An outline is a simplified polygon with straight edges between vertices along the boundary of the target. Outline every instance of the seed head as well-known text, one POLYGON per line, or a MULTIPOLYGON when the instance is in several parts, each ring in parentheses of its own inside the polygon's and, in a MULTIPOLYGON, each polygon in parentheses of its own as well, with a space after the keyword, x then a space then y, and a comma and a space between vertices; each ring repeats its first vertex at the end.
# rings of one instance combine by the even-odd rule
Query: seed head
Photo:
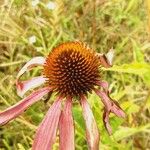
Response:
POLYGON ((98 81, 99 75, 99 68, 100 64, 98 59, 94 51, 89 48, 84 44, 80 42, 69 42, 60 45, 52 50, 48 56, 46 60, 46 62, 44 66, 44 74, 48 80, 47 81, 48 84, 58 93, 66 97, 67 96, 72 96, 70 97, 79 96, 82 94, 86 94, 92 90, 96 84, 97 79, 98 81))

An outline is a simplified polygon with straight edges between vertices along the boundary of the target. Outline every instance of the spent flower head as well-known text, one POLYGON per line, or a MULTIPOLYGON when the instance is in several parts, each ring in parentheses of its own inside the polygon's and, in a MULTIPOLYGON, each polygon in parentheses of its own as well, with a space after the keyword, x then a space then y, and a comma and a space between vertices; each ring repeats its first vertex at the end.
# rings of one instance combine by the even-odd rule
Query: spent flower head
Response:
POLYGON ((56 138, 57 129, 59 129, 60 145, 60 150, 74 150, 75 145, 74 142, 74 125, 73 121, 72 112, 73 100, 77 99, 82 108, 83 116, 85 121, 86 129, 86 134, 88 146, 90 150, 99 150, 99 133, 98 128, 90 107, 87 101, 88 93, 95 92, 101 99, 104 105, 104 109, 103 120, 105 126, 109 134, 113 133, 112 132, 111 127, 109 123, 109 114, 113 113, 119 117, 124 117, 125 115, 118 103, 110 98, 108 88, 108 82, 102 81, 101 72, 101 66, 106 67, 110 67, 112 64, 113 50, 109 51, 106 55, 97 53, 81 42, 68 42, 58 46, 52 50, 46 59, 42 57, 36 57, 27 62, 19 72, 17 76, 16 87, 17 85, 17 92, 19 96, 23 97, 25 93, 29 90, 39 86, 44 83, 46 86, 35 91, 28 96, 24 98, 19 102, 13 106, 0 113, 0 124, 3 125, 15 118, 19 115, 34 103, 40 100, 45 94, 50 93, 56 93, 56 100, 53 104, 49 109, 45 117, 37 129, 35 137, 32 148, 34 150, 51 150, 56 138), (19 79, 24 73, 37 65, 43 65, 43 71, 42 76, 35 77, 29 80, 25 81, 20 81, 19 79), (62 102, 66 103, 62 106, 62 102))

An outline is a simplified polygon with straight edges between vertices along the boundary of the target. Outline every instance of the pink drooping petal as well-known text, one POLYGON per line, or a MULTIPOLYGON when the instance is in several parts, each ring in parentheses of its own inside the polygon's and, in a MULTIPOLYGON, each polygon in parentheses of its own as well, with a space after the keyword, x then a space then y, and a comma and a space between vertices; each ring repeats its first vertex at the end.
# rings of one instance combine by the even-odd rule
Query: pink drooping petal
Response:
POLYGON ((19 78, 22 74, 23 74, 28 70, 29 70, 35 66, 40 65, 44 65, 45 61, 45 58, 43 57, 38 56, 40 57, 35 57, 33 58, 25 64, 19 72, 17 76, 18 80, 19 78))
POLYGON ((72 110, 71 112, 72 106, 72 99, 68 99, 67 98, 66 103, 61 114, 60 120, 59 123, 60 139, 60 150, 73 150, 75 149, 74 142, 74 127, 72 115, 72 110))
POLYGON ((20 97, 24 97, 22 96, 29 90, 37 87, 44 83, 45 83, 46 80, 47 79, 42 76, 37 76, 39 77, 35 77, 29 80, 23 81, 22 82, 18 81, 16 83, 17 93, 20 97))
POLYGON ((14 105, 5 110, 6 111, 0 112, 0 125, 4 125, 5 124, 11 120, 15 118, 28 108, 30 106, 34 103, 38 101, 46 94, 52 89, 48 87, 44 87, 46 88, 43 88, 34 92, 27 97, 20 101, 14 105))
POLYGON ((85 121, 86 127, 86 133, 88 145, 90 150, 98 150, 99 148, 99 134, 97 125, 90 107, 85 97, 83 95, 81 98, 81 104, 83 111, 83 116, 85 121))
POLYGON ((110 93, 103 91, 102 91, 95 89, 96 94, 100 97, 105 107, 104 111, 105 110, 103 117, 103 120, 106 128, 110 135, 111 131, 111 128, 109 124, 109 113, 111 112, 115 114, 116 116, 121 117, 125 117, 125 113, 124 112, 121 108, 118 103, 110 98, 108 94, 110 93))
POLYGON ((33 150, 51 150, 52 148, 52 146, 55 141, 57 129, 61 113, 61 102, 62 98, 58 97, 58 100, 53 103, 53 104, 48 111, 45 117, 41 123, 38 129, 37 130, 33 144, 32 149, 33 150))

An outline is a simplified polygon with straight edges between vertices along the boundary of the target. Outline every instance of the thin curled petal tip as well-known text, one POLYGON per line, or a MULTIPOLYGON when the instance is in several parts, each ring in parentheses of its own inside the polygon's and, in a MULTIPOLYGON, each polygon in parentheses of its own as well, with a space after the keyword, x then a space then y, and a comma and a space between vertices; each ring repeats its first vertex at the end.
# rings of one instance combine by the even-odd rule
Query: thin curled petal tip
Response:
POLYGON ((45 61, 45 58, 40 56, 36 57, 33 58, 24 65, 17 75, 17 79, 20 79, 18 78, 22 75, 28 70, 34 67, 35 66, 40 65, 44 65, 45 61))
POLYGON ((125 116, 125 113, 119 105, 118 102, 110 98, 112 101, 112 109, 113 107, 112 112, 118 116, 119 117, 125 118, 126 114, 125 116))
POLYGON ((110 136, 112 133, 112 129, 109 122, 109 114, 110 112, 104 109, 103 118, 104 125, 110 136))
POLYGON ((40 86, 40 85, 45 83, 46 82, 46 78, 45 78, 42 76, 37 76, 39 77, 35 77, 29 80, 23 81, 18 81, 17 79, 16 84, 17 92, 18 96, 23 97, 25 93, 29 90, 37 87, 40 86))

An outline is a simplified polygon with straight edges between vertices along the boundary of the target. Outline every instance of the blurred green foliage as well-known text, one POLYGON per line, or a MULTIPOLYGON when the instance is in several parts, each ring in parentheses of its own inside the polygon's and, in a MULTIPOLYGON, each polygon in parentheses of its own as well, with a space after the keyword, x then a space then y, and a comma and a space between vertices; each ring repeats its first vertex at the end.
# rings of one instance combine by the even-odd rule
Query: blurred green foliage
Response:
MULTIPOLYGON (((93 94, 89 96, 88 100, 91 106, 100 131, 101 139, 100 150, 146 150, 150 149, 150 46, 149 35, 150 37, 148 22, 149 18, 146 1, 140 0, 72 0, 54 0, 55 7, 50 7, 48 0, 42 0, 38 2, 38 0, 1 0, 0 3, 0 86, 0 111, 21 100, 16 93, 15 85, 16 75, 18 71, 24 63, 33 57, 41 55, 46 56, 51 50, 55 46, 62 42, 78 40, 85 42, 98 52, 105 53, 112 47, 115 49, 114 67, 107 69, 103 68, 103 79, 110 83, 111 96, 118 101, 126 113, 126 119, 120 119, 113 115, 110 120, 113 130, 113 135, 109 136, 104 128, 102 120, 103 105, 97 96, 93 94)), ((52 96, 52 100, 45 105, 42 101, 34 105, 21 116, 14 121, 0 128, 0 150, 26 150, 30 149, 34 135, 35 130, 54 99, 52 96)), ((87 146, 85 136, 85 126, 82 115, 82 111, 77 102, 74 104, 73 113, 75 124, 76 133, 75 140, 77 150, 87 150, 87 146)), ((41 73, 37 68, 25 75, 24 79, 30 78, 41 73)), ((53 149, 58 149, 58 138, 53 149)))

